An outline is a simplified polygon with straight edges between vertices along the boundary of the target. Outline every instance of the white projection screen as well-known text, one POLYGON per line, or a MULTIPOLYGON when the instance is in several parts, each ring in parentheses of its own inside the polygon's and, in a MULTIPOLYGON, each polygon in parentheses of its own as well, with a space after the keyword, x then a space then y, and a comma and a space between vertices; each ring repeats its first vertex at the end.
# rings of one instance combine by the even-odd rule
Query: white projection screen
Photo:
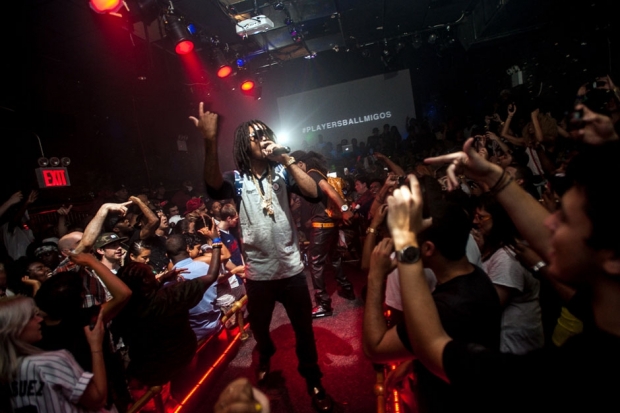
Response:
POLYGON ((323 135, 324 142, 331 142, 335 145, 346 139, 350 142, 352 138, 357 138, 358 142, 364 141, 372 134, 372 130, 375 126, 381 131, 384 124, 396 125, 400 133, 404 135, 406 116, 415 117, 415 110, 410 78, 409 69, 376 76, 277 98, 281 129, 276 131, 279 142, 290 146, 294 149, 303 149, 303 141, 310 145, 314 144, 318 135, 323 135))

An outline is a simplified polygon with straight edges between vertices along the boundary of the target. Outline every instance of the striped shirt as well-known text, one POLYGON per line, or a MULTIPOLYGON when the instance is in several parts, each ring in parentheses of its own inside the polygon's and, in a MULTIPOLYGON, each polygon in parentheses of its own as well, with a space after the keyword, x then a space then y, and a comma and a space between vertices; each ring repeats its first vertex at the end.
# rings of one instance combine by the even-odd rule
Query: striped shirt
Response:
MULTIPOLYGON (((20 361, 15 378, 10 385, 11 403, 15 411, 47 413, 62 413, 87 412, 90 411, 77 405, 92 378, 92 373, 83 371, 70 353, 66 349, 23 357, 20 361)), ((117 412, 113 406, 112 410, 100 410, 100 412, 117 412)))

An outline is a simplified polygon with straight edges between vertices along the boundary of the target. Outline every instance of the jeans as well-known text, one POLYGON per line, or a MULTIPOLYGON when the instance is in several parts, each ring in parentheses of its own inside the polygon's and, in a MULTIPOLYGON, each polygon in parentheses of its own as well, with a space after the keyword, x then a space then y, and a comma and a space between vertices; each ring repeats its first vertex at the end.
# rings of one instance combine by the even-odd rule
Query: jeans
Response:
POLYGON ((273 311, 277 301, 283 305, 293 328, 296 340, 296 353, 298 360, 298 371, 306 380, 309 386, 319 385, 322 374, 318 365, 318 357, 312 324, 312 304, 304 272, 289 278, 266 281, 260 281, 246 280, 246 290, 248 301, 247 306, 251 328, 256 341, 260 360, 265 362, 274 354, 276 349, 269 332, 273 311))
POLYGON ((337 284, 343 289, 353 289, 352 284, 344 274, 341 263, 342 258, 338 250, 338 241, 339 231, 338 227, 326 228, 315 228, 311 228, 309 252, 310 267, 316 303, 318 305, 322 304, 327 306, 331 306, 331 299, 325 288, 325 283, 324 276, 326 264, 331 264, 335 271, 337 284))

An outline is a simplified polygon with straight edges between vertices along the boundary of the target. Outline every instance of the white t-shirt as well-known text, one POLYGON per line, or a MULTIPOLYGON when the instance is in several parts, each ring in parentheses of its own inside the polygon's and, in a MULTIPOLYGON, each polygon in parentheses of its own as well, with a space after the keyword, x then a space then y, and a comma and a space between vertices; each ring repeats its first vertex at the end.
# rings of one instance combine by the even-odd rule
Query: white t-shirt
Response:
POLYGON ((500 351, 518 354, 523 354, 543 346, 544 340, 542 325, 540 304, 538 299, 540 286, 539 281, 533 277, 531 273, 523 267, 511 252, 504 248, 500 248, 483 264, 483 268, 494 284, 508 287, 514 290, 509 302, 505 305, 502 315, 500 346, 500 351))

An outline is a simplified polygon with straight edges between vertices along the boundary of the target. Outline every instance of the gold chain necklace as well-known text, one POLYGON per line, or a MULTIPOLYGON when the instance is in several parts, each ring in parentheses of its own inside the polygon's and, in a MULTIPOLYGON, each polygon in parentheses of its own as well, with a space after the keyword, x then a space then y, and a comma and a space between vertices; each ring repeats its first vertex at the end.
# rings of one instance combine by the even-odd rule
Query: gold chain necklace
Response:
POLYGON ((273 216, 275 211, 274 210, 272 202, 272 198, 273 194, 271 190, 272 184, 272 180, 270 167, 268 167, 267 172, 267 185, 264 191, 264 195, 254 173, 251 174, 253 181, 260 196, 261 200, 261 205, 264 211, 266 211, 268 215, 273 216))

